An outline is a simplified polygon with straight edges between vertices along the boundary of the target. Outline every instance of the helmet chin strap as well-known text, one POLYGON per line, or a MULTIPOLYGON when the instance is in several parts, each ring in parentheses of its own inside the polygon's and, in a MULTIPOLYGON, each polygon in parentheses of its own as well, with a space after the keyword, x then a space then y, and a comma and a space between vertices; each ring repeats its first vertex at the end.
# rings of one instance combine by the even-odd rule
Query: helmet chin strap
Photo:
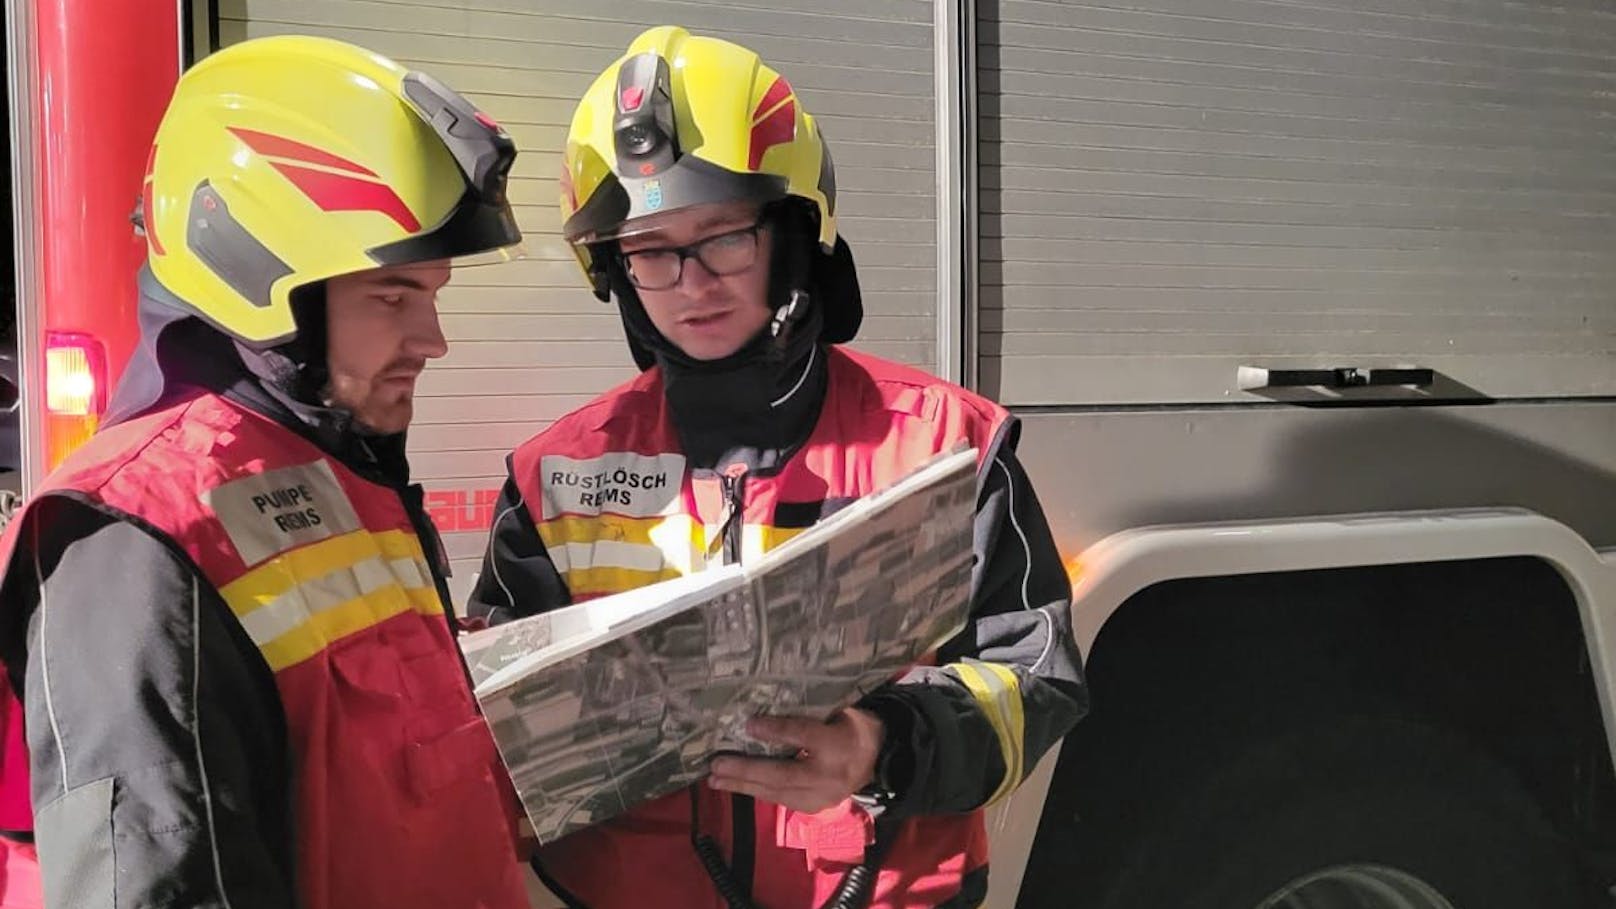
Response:
POLYGON ((817 357, 817 346, 809 349, 808 359, 804 363, 794 384, 779 397, 768 404, 771 410, 777 409, 786 404, 803 389, 816 363, 817 357))
POLYGON ((809 291, 813 275, 813 259, 818 253, 814 231, 801 207, 787 202, 775 206, 768 216, 775 232, 770 278, 771 303, 777 301, 766 329, 768 335, 767 356, 776 362, 791 356, 798 331, 805 323, 810 326, 817 342, 823 318, 809 318, 815 311, 815 301, 809 291))
POLYGON ((782 353, 789 340, 789 334, 806 312, 811 302, 810 294, 799 288, 793 288, 788 291, 786 302, 776 309, 768 324, 769 337, 774 341, 770 348, 777 354, 782 353))

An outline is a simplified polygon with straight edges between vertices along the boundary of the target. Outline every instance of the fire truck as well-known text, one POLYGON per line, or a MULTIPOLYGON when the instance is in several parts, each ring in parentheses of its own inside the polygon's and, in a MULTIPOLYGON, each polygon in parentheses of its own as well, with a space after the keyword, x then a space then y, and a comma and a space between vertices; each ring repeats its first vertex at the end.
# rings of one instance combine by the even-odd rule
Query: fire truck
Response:
POLYGON ((994 906, 1118 909, 1473 909, 1610 905, 1616 874, 1616 238, 1616 9, 1593 0, 740 0, 720 5, 687 0, 8 0, 13 285, 14 489, 22 494, 92 429, 135 339, 133 275, 143 248, 130 223, 153 130, 178 71, 216 48, 260 34, 307 33, 346 39, 438 74, 504 123, 522 150, 511 187, 528 258, 460 272, 440 304, 453 351, 424 375, 410 447, 464 594, 477 570, 505 455, 519 440, 632 373, 615 312, 589 297, 558 234, 555 170, 572 103, 639 29, 668 21, 749 44, 786 74, 835 147, 845 232, 859 256, 868 314, 857 346, 922 366, 1002 400, 1024 423, 1020 447, 1073 575, 1073 618, 1092 684, 1093 712, 991 818, 994 906))

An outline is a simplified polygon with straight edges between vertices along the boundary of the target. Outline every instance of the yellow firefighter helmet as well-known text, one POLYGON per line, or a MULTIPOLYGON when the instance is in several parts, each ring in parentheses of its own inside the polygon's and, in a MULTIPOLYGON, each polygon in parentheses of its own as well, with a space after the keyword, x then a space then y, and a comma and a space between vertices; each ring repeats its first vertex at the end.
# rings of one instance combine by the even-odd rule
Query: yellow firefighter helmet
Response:
POLYGON ((834 166, 815 119, 803 108, 790 84, 749 49, 720 39, 693 35, 678 26, 662 26, 643 32, 622 57, 598 76, 575 110, 567 140, 561 184, 563 230, 599 297, 606 299, 603 270, 594 262, 588 246, 632 233, 636 220, 701 204, 746 200, 766 204, 791 197, 805 201, 817 215, 818 243, 828 255, 837 246, 834 166))
POLYGON ((155 137, 142 194, 140 220, 146 233, 151 271, 162 284, 203 318, 242 342, 261 348, 284 342, 297 333, 289 298, 293 290, 328 278, 384 265, 457 258, 507 250, 521 240, 505 191, 516 147, 499 125, 441 82, 362 48, 323 38, 286 36, 250 40, 209 55, 181 77, 155 137))

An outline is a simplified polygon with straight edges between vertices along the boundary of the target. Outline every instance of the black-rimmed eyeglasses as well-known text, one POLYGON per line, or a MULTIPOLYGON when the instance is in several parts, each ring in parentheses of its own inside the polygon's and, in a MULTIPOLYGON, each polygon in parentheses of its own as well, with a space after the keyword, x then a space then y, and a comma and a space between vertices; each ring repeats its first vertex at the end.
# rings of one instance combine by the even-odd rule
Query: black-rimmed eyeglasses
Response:
POLYGON ((760 221, 747 227, 718 234, 684 246, 633 250, 622 254, 628 276, 632 284, 639 289, 656 291, 670 289, 681 280, 685 259, 694 258, 713 276, 735 275, 755 265, 760 244, 758 234, 765 224, 760 221))

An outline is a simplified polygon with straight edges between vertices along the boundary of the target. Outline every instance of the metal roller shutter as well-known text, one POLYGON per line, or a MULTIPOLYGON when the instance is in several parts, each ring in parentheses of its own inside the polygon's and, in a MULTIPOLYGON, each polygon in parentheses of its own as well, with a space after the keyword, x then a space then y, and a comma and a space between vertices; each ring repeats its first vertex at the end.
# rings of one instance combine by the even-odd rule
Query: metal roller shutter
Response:
POLYGON ((1100 3, 982 0, 978 4, 982 385, 1014 404, 1082 405, 1256 400, 1235 390, 1235 367, 1425 366, 1488 396, 1616 395, 1616 12, 1592 0, 1539 4, 1484 0, 1108 0, 1100 3))
POLYGON ((557 0, 221 0, 221 43, 272 34, 317 34, 354 42, 431 72, 464 93, 505 125, 521 149, 511 191, 530 259, 460 271, 440 302, 452 353, 428 369, 422 381, 411 445, 416 477, 426 485, 454 567, 456 597, 463 596, 485 546, 493 492, 505 475, 503 459, 510 449, 551 421, 633 374, 616 312, 589 296, 566 245, 560 241, 556 175, 571 109, 591 80, 645 27, 670 23, 747 44, 787 75, 808 110, 819 117, 836 156, 843 228, 858 258, 868 314, 857 347, 927 367, 935 360, 935 134, 932 6, 924 0, 807 0, 729 4, 632 0, 589 5, 557 0))

